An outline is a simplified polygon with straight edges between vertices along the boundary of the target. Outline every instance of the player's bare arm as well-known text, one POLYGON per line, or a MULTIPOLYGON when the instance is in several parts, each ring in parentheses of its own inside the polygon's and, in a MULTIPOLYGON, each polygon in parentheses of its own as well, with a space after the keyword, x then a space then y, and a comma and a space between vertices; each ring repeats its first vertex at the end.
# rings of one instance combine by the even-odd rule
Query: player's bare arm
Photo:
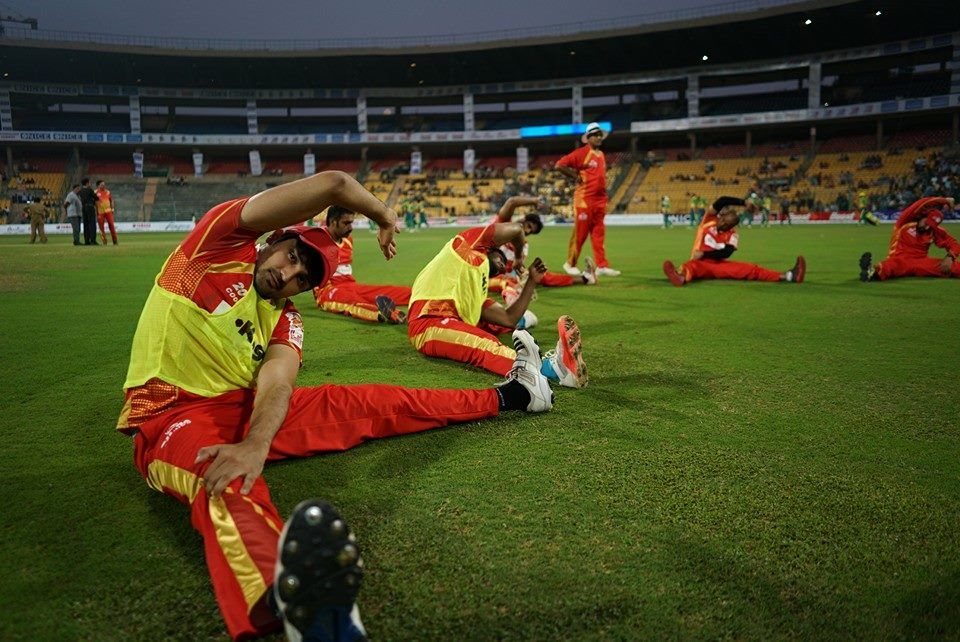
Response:
POLYGON ((510 306, 505 308, 497 302, 483 309, 480 316, 486 322, 508 327, 515 328, 526 311, 531 301, 537 285, 541 282, 547 271, 546 266, 538 256, 532 263, 529 269, 530 276, 516 300, 510 306))
POLYGON ((218 498, 235 478, 243 477, 240 494, 248 494, 257 478, 261 475, 272 441, 286 416, 299 367, 299 357, 294 349, 286 345, 275 344, 268 347, 265 358, 257 377, 257 392, 250 421, 250 429, 246 438, 237 444, 223 444, 205 447, 198 451, 196 464, 212 458, 203 480, 207 493, 211 498, 218 498))
POLYGON ((578 171, 572 168, 564 166, 555 165, 555 169, 557 170, 567 178, 571 180, 577 184, 580 180, 580 175, 578 171))
POLYGON ((523 270, 523 249, 525 242, 525 237, 521 223, 496 223, 494 233, 493 246, 498 247, 508 243, 512 245, 514 249, 514 268, 520 274, 523 270))
POLYGON ((497 218, 498 222, 502 222, 506 223, 510 222, 513 215, 517 207, 528 206, 539 206, 543 203, 539 197, 515 196, 507 199, 498 211, 497 218))
POLYGON ((245 228, 266 232, 303 222, 317 212, 325 209, 331 205, 339 205, 373 220, 379 227, 378 242, 385 257, 389 260, 396 255, 396 244, 394 238, 397 219, 397 214, 368 191, 350 175, 341 171, 325 171, 315 175, 268 189, 251 197, 245 205, 240 216, 241 223, 245 228))

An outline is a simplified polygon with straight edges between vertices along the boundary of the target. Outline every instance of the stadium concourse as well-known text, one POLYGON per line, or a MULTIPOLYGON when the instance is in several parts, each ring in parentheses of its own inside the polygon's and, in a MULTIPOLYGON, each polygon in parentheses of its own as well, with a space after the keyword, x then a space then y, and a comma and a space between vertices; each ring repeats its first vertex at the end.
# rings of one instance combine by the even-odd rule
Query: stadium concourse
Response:
POLYGON ((619 20, 433 39, 294 41, 159 38, 51 31, 6 15, 0 35, 0 347, 10 365, 0 439, 5 472, 1 639, 245 639, 285 634, 292 640, 956 639, 960 637, 960 413, 952 364, 960 349, 955 323, 960 267, 960 13, 927 3, 753 0, 619 20), (96 201, 109 226, 94 250, 69 245, 92 196, 74 188, 105 181, 96 201), (29 244, 39 223, 50 241, 29 244))

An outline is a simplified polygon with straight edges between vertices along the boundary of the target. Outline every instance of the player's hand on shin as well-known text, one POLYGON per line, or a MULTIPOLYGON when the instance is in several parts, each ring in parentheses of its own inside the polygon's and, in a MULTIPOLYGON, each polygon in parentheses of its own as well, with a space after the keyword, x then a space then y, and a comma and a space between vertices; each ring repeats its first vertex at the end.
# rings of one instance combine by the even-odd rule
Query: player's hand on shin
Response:
POLYGON ((261 475, 266 458, 267 452, 260 445, 250 442, 245 441, 235 444, 222 444, 201 448, 198 452, 195 465, 213 459, 203 477, 204 486, 209 497, 218 499, 234 479, 242 477, 243 482, 239 492, 244 495, 248 494, 257 478, 261 475))
POLYGON ((540 257, 536 257, 533 261, 529 268, 530 276, 534 283, 538 284, 541 283, 547 271, 547 268, 540 257))
POLYGON ((941 260, 939 265, 941 273, 946 274, 950 274, 954 261, 954 260, 951 256, 947 256, 941 260))

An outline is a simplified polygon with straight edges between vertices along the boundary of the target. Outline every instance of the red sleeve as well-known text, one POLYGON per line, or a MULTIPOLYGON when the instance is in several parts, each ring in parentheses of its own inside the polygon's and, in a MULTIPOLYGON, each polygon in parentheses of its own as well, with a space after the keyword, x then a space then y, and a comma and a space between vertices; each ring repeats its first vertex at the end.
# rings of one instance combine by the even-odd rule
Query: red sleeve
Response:
POLYGON ((274 329, 268 345, 287 345, 293 348, 302 362, 302 348, 304 332, 302 319, 300 314, 297 309, 291 301, 288 299, 285 305, 283 314, 274 329))
POLYGON ((182 253, 190 260, 223 252, 234 252, 245 246, 253 245, 262 233, 241 227, 240 222, 240 214, 249 197, 245 197, 219 204, 208 211, 198 222, 194 229, 181 244, 182 253))
POLYGON ((918 200, 904 209, 896 222, 896 227, 899 227, 907 223, 917 221, 924 217, 926 210, 932 207, 943 205, 947 203, 947 199, 940 197, 927 197, 918 200))
POLYGON ((556 165, 563 167, 568 167, 579 171, 582 167, 584 159, 588 151, 588 147, 584 146, 577 149, 558 160, 556 165))
POLYGON ((945 249, 955 260, 960 254, 960 244, 945 230, 940 226, 933 228, 933 239, 935 244, 939 247, 945 249))
POLYGON ((464 260, 474 265, 480 265, 486 258, 487 253, 493 246, 495 228, 496 224, 492 223, 484 227, 471 228, 460 233, 454 239, 452 247, 464 260))

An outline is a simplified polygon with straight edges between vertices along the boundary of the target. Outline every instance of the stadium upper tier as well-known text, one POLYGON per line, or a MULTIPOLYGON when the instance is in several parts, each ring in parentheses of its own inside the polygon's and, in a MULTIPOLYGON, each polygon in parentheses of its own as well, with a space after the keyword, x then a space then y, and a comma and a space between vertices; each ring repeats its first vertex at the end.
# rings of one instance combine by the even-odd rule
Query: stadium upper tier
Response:
POLYGON ((218 51, 215 41, 197 42, 194 51, 183 51, 148 39, 63 33, 44 40, 31 33, 8 28, 0 39, 0 64, 10 80, 134 86, 218 88, 300 88, 306 85, 338 88, 474 86, 489 83, 542 81, 575 78, 583 80, 675 68, 698 71, 719 65, 743 65, 759 58, 806 57, 825 51, 909 39, 960 29, 960 12, 945 10, 942 3, 905 3, 888 0, 848 2, 826 0, 781 4, 747 1, 730 3, 714 17, 695 14, 704 8, 677 13, 678 19, 654 24, 633 24, 627 20, 583 33, 547 34, 503 32, 504 38, 491 42, 438 43, 396 48, 374 46, 345 50, 336 48, 293 51, 280 45, 261 44, 261 51, 218 51))

